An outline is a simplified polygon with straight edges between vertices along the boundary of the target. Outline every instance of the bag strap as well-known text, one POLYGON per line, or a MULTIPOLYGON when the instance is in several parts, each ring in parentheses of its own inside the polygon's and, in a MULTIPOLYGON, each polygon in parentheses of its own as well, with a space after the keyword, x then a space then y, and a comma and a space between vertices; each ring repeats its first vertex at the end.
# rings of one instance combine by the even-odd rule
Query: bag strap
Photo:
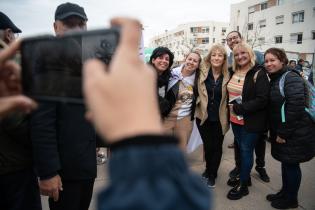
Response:
POLYGON ((290 72, 288 71, 284 73, 281 77, 279 81, 279 87, 280 93, 283 98, 285 98, 284 87, 286 75, 290 72))
MULTIPOLYGON (((280 93, 283 98, 285 98, 284 87, 286 75, 290 72, 288 71, 284 73, 281 77, 279 81, 279 87, 280 93)), ((285 99, 281 107, 281 119, 282 123, 285 123, 286 122, 285 115, 285 109, 284 111, 285 103, 285 99)))
MULTIPOLYGON (((257 78, 260 71, 265 71, 261 69, 261 68, 255 72, 254 77, 253 78, 255 84, 257 79, 257 78)), ((270 79, 268 75, 269 74, 266 74, 268 79, 269 82, 270 80, 270 79)))
POLYGON ((260 68, 259 70, 255 72, 254 77, 253 78, 255 84, 257 79, 258 74, 261 70, 260 68))

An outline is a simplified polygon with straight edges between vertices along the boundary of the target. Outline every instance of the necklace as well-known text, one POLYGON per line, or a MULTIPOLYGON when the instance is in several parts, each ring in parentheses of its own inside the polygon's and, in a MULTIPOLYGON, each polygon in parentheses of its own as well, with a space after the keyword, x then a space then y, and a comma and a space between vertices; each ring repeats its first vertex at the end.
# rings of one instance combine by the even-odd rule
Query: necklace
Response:
POLYGON ((241 81, 241 77, 242 79, 244 75, 241 73, 235 73, 235 76, 238 78, 236 78, 238 83, 242 82, 241 81))

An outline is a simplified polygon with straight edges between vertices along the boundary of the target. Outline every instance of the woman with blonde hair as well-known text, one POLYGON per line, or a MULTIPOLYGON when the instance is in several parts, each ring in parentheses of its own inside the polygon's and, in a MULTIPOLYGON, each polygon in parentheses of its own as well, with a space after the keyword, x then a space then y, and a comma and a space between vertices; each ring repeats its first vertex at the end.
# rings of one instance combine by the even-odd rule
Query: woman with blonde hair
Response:
POLYGON ((166 133, 177 136, 179 139, 179 145, 182 150, 186 151, 186 146, 191 134, 193 127, 193 122, 192 122, 195 105, 197 88, 197 82, 199 75, 199 67, 201 60, 201 55, 197 52, 193 51, 188 54, 183 65, 172 69, 167 91, 166 98, 170 104, 171 110, 168 115, 164 119, 164 126, 166 133))
POLYGON ((227 86, 230 76, 227 65, 227 54, 225 48, 220 44, 215 44, 210 49, 208 54, 204 59, 200 66, 200 76, 198 80, 198 95, 195 113, 196 121, 203 143, 205 160, 206 162, 206 168, 202 175, 207 181, 207 185, 210 187, 215 187, 215 180, 217 176, 217 172, 221 161, 222 153, 222 145, 225 133, 228 131, 229 127, 227 97, 227 86))
POLYGON ((240 172, 240 179, 228 193, 227 197, 232 200, 237 200, 249 194, 248 185, 251 185, 250 173, 253 165, 253 153, 257 140, 262 133, 267 131, 267 109, 269 93, 269 81, 266 73, 264 67, 255 63, 255 55, 250 46, 245 43, 238 43, 233 49, 233 74, 227 86, 229 99, 230 117, 231 124, 234 136, 239 146, 240 150, 241 165, 240 172))

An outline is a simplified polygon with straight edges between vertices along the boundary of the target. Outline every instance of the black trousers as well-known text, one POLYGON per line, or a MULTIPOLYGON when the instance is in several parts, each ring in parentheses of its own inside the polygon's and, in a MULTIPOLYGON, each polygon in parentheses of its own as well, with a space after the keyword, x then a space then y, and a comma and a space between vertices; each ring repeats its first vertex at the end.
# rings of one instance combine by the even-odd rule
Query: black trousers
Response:
MULTIPOLYGON (((262 133, 257 141, 255 148, 256 160, 256 166, 259 167, 265 167, 265 157, 266 143, 265 139, 267 138, 267 134, 266 133, 262 133)), ((236 167, 240 168, 240 152, 239 147, 237 143, 234 138, 234 151, 236 167)))
POLYGON ((0 210, 42 210, 38 183, 37 178, 32 168, 28 168, 19 171, 3 175, 0 175, 0 210))
POLYGON ((93 192, 94 180, 95 179, 90 179, 86 180, 80 180, 62 181, 63 187, 63 191, 59 191, 59 199, 56 203, 53 199, 54 198, 49 198, 49 204, 50 210, 88 210, 91 200, 93 192))
POLYGON ((222 153, 222 147, 224 136, 222 133, 222 128, 220 122, 213 122, 206 120, 203 125, 200 125, 201 120, 197 118, 196 121, 197 126, 203 142, 204 152, 206 164, 206 174, 207 172, 210 177, 216 178, 217 176, 217 172, 221 161, 222 153))

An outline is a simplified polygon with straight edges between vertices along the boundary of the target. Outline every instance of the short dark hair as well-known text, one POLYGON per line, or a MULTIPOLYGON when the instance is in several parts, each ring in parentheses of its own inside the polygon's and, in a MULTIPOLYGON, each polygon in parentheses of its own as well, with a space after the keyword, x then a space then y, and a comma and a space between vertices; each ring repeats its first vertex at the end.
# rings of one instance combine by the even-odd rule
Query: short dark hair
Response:
POLYGON ((265 51, 264 56, 265 59, 266 55, 267 54, 269 53, 277 57, 280 61, 284 63, 284 65, 287 65, 288 63, 288 59, 286 54, 284 50, 279 48, 269 48, 269 49, 265 51))
POLYGON ((298 63, 304 62, 304 59, 300 59, 299 58, 298 63))
POLYGON ((166 47, 156 47, 158 48, 154 49, 150 57, 149 64, 151 64, 153 66, 152 60, 157 58, 157 57, 161 56, 165 54, 168 54, 169 56, 169 65, 168 70, 170 69, 173 64, 174 56, 174 54, 166 47))
POLYGON ((237 31, 233 30, 235 31, 231 31, 227 34, 226 39, 229 35, 229 34, 233 33, 237 33, 240 38, 242 39, 242 36, 240 32, 238 31, 237 31))

